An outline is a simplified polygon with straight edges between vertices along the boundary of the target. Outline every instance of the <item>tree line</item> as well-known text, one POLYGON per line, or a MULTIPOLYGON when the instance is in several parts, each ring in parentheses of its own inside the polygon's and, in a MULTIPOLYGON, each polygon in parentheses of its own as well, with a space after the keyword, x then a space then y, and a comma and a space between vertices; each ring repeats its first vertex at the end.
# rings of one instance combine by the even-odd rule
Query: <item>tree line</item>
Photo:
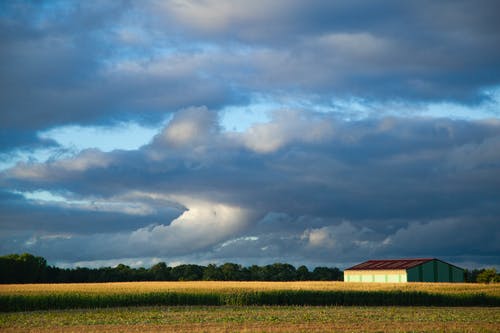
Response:
POLYGON ((115 282, 138 281, 184 281, 207 280, 230 281, 304 281, 309 280, 332 281, 342 281, 343 273, 339 268, 317 267, 310 271, 305 265, 296 268, 292 265, 284 263, 278 263, 262 266, 253 265, 248 267, 233 263, 225 263, 221 265, 210 264, 206 266, 190 264, 186 264, 173 267, 169 267, 163 261, 148 268, 132 268, 121 263, 115 267, 87 268, 82 267, 70 268, 61 268, 47 265, 47 261, 42 257, 35 256, 31 254, 25 253, 23 254, 12 254, 0 257, 0 283, 67 283, 90 282, 115 282))
MULTIPOLYGON (((87 268, 83 267, 69 268, 61 268, 53 266, 49 266, 44 258, 26 253, 0 256, 0 283, 68 283, 91 282, 116 282, 139 281, 185 281, 206 280, 231 281, 343 281, 343 272, 337 267, 316 267, 311 271, 305 266, 296 267, 286 263, 278 263, 262 266, 253 265, 246 267, 233 263, 225 263, 221 265, 210 264, 206 266, 190 264, 186 264, 173 267, 168 267, 163 261, 148 268, 132 268, 121 263, 115 267, 87 268)), ((483 269, 465 270, 465 282, 479 282, 483 283, 500 282, 500 276, 495 269, 483 269)))

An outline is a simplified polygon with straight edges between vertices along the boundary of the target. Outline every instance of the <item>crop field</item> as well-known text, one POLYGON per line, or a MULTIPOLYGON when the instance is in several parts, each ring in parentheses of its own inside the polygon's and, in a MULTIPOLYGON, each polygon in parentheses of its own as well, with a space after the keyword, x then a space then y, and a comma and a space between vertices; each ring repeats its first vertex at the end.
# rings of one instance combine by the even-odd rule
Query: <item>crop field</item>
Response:
POLYGON ((19 311, 84 308, 99 308, 123 306, 228 305, 360 305, 367 306, 398 305, 413 306, 500 306, 500 286, 496 284, 415 283, 401 284, 372 284, 333 282, 233 282, 197 281, 195 282, 140 282, 73 284, 34 284, 0 285, 0 311, 19 311))
POLYGON ((131 294, 155 292, 217 292, 230 293, 236 291, 267 291, 300 290, 323 291, 383 291, 424 292, 444 294, 483 294, 500 297, 500 284, 445 283, 352 283, 332 281, 309 281, 275 282, 250 281, 246 282, 216 281, 195 281, 177 282, 167 281, 163 282, 125 282, 103 283, 86 283, 36 284, 0 284, 0 295, 17 295, 65 293, 106 294, 131 294))
POLYGON ((500 326, 500 309, 492 307, 374 307, 270 306, 199 306, 193 307, 178 306, 174 307, 142 307, 99 309, 61 310, 4 313, 0 313, 0 332, 9 332, 156 332, 160 331, 183 332, 348 332, 356 331, 369 332, 497 332, 500 326))
POLYGON ((231 332, 235 331, 260 332, 313 332, 336 331, 395 332, 408 331, 431 332, 498 332, 500 327, 500 285, 425 283, 395 284, 371 284, 332 282, 233 282, 198 281, 194 282, 152 282, 73 284, 34 284, 0 285, 0 332, 148 332, 165 331, 188 332, 231 332))
POLYGON ((500 306, 500 286, 496 284, 489 285, 473 284, 414 283, 410 284, 371 284, 332 282, 232 282, 199 281, 195 282, 150 282, 75 284, 38 284, 0 285, 0 312, 61 309, 98 308, 126 306, 164 306, 211 305, 215 306, 226 305, 306 305, 394 306, 398 305, 411 306, 500 306))

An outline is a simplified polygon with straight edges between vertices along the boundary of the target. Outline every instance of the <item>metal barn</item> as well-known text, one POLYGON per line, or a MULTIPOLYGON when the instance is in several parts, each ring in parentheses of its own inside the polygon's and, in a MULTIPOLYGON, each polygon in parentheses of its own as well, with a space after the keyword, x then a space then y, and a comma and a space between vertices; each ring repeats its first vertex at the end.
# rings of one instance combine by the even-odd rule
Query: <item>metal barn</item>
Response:
POLYGON ((367 261, 349 268, 344 271, 344 282, 377 282, 382 283, 423 282, 464 282, 464 269, 458 267, 435 258, 423 258, 419 259, 376 260, 367 261))

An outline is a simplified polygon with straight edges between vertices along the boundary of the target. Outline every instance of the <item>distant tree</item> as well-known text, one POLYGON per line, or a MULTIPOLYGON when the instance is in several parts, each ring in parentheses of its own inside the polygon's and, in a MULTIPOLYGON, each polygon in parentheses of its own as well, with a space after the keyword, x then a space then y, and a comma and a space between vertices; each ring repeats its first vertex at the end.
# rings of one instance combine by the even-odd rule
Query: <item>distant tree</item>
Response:
POLYGON ((128 266, 123 264, 120 264, 111 270, 113 270, 113 276, 116 280, 121 282, 126 281, 131 281, 132 279, 133 273, 132 269, 128 266))
POLYGON ((221 269, 214 264, 210 264, 204 269, 203 274, 203 280, 208 280, 217 281, 223 280, 224 277, 222 272, 221 269))
POLYGON ((297 273, 295 267, 289 264, 279 263, 274 263, 274 264, 266 266, 267 270, 268 280, 275 281, 292 281, 297 279, 297 273))
POLYGON ((337 268, 320 267, 316 267, 313 271, 311 275, 312 275, 313 280, 328 281, 340 281, 343 279, 343 275, 341 271, 337 268))
MULTIPOLYGON (((167 266, 164 262, 157 263, 148 269, 142 267, 138 268, 133 268, 124 264, 120 264, 115 267, 87 268, 83 267, 69 268, 60 268, 48 265, 44 258, 25 253, 0 256, 0 283, 32 283, 49 282, 53 283, 74 282, 107 282, 130 281, 153 281, 178 280, 182 281, 199 280, 228 280, 241 281, 245 280, 260 281, 329 280, 342 280, 342 272, 337 268, 317 267, 311 273, 306 266, 301 266, 297 269, 292 265, 285 263, 275 263, 270 265, 260 266, 254 265, 247 267, 234 263, 226 263, 220 266, 213 264, 203 266, 186 264, 172 268, 167 266)), ((469 278, 478 276, 485 270, 473 270, 469 278)), ((498 280, 498 274, 495 273, 493 281, 498 280)), ((486 278, 481 278, 491 282, 493 278, 486 278)))
POLYGON ((306 266, 303 265, 297 268, 297 280, 302 281, 306 281, 311 279, 309 270, 308 269, 306 266))
POLYGON ((127 280, 130 281, 151 281, 152 279, 150 276, 149 272, 150 271, 143 267, 140 267, 136 269, 131 269, 131 279, 127 280))
POLYGON ((265 280, 264 275, 263 267, 261 267, 257 265, 253 265, 251 266, 246 268, 245 271, 247 276, 247 280, 256 281, 261 281, 265 280))
POLYGON ((159 262, 151 267, 149 270, 149 275, 153 281, 166 281, 171 280, 171 275, 170 273, 172 269, 171 268, 167 266, 165 262, 159 262))
POLYGON ((496 269, 492 268, 490 269, 486 269, 479 273, 476 280, 479 283, 489 283, 500 282, 500 275, 496 273, 496 269))
POLYGON ((219 268, 222 274, 223 280, 228 281, 238 281, 242 280, 242 266, 234 263, 226 263, 222 265, 219 268))
POLYGON ((205 267, 191 264, 185 264, 179 266, 173 267, 171 273, 173 280, 184 281, 189 281, 202 280, 204 268, 205 267))
POLYGON ((477 282, 477 276, 485 269, 476 269, 468 270, 470 269, 465 269, 464 274, 465 283, 466 282, 474 283, 477 282))
POLYGON ((90 276, 91 272, 92 271, 88 268, 76 267, 76 268, 68 272, 71 277, 71 282, 92 282, 92 280, 90 276))
POLYGON ((31 255, 32 254, 24 253, 20 255, 16 254, 12 254, 0 257, 0 281, 3 283, 29 283, 44 282, 46 278, 47 263, 44 258, 31 255))

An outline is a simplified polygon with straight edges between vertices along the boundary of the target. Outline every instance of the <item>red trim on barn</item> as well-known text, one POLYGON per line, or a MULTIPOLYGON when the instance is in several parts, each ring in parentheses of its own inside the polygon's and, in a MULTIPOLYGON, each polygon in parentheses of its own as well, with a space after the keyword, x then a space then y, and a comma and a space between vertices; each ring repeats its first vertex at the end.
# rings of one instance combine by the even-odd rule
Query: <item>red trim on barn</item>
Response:
POLYGON ((436 259, 434 258, 421 258, 417 259, 404 259, 382 260, 370 260, 346 269, 347 270, 387 270, 408 269, 425 263, 436 259))

